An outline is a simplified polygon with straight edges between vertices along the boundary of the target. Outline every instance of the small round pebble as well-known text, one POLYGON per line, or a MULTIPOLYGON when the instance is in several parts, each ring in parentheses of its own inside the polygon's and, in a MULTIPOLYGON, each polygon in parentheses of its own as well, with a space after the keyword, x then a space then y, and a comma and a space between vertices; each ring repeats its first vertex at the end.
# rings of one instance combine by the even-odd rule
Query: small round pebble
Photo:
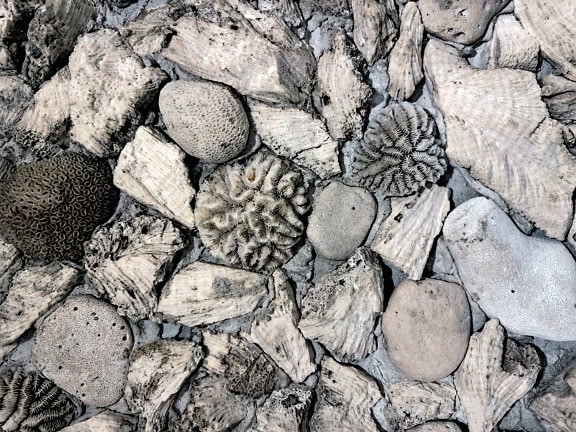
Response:
POLYGON ((348 186, 338 182, 333 182, 320 192, 314 203, 313 210, 310 216, 306 235, 317 253, 325 258, 335 260, 343 260, 349 258, 365 239, 375 219, 377 206, 376 201, 370 192, 362 188, 348 186))
POLYGON ((386 339, 390 358, 397 368, 411 378, 422 381, 437 381, 451 374, 460 364, 466 352, 471 330, 471 318, 470 307, 464 289, 458 284, 432 279, 417 281, 405 279, 393 292, 383 317, 383 332, 386 339))
POLYGON ((215 163, 221 163, 231 160, 242 152, 246 146, 249 132, 249 123, 247 115, 240 100, 231 89, 223 85, 209 82, 179 80, 168 83, 161 91, 159 97, 159 108, 169 136, 188 154, 204 161, 215 163))
POLYGON ((126 320, 117 314, 116 309, 108 303, 89 295, 71 296, 50 315, 44 320, 36 334, 32 353, 34 364, 42 374, 62 388, 82 400, 85 404, 100 407, 110 406, 119 400, 123 395, 128 373, 129 357, 133 344, 133 338, 130 326, 126 320))

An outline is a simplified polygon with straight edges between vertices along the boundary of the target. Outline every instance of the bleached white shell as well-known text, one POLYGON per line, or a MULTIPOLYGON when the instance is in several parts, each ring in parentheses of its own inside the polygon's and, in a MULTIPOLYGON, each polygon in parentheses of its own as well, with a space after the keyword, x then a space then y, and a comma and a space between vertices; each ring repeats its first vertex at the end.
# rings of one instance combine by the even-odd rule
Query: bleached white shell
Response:
POLYGON ((389 52, 396 41, 399 17, 394 0, 351 0, 350 4, 354 19, 354 40, 359 50, 363 55, 369 64, 373 64, 377 60, 385 55, 389 52))
POLYGON ((492 41, 490 47, 489 65, 493 68, 513 68, 526 70, 536 72, 538 65, 538 59, 540 47, 537 39, 534 37, 523 28, 513 15, 509 14, 499 16, 496 21, 492 41))

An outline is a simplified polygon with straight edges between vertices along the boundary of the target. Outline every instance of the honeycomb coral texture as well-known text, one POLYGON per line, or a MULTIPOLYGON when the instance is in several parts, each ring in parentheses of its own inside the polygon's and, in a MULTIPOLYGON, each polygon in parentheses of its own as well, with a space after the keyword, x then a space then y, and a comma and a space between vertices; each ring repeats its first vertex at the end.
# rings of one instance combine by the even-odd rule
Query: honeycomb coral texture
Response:
POLYGON ((263 151, 251 157, 244 166, 237 163, 221 166, 201 184, 200 191, 198 195, 195 215, 199 232, 204 243, 214 254, 233 265, 255 270, 271 271, 291 258, 293 254, 293 248, 300 239, 305 228, 301 218, 307 211, 307 189, 301 174, 297 172, 285 161, 263 151))
POLYGON ((32 432, 48 432, 57 431, 68 425, 76 416, 77 406, 66 393, 50 381, 33 372, 26 374, 20 369, 6 370, 0 377, 0 430, 5 431, 32 432))
POLYGON ((401 196, 411 194, 428 182, 436 182, 445 172, 447 165, 445 152, 440 140, 435 137, 436 125, 431 115, 422 108, 410 103, 400 103, 388 106, 376 114, 369 124, 362 143, 356 150, 352 158, 352 171, 350 176, 353 181, 373 191, 381 191, 390 196, 401 196))
POLYGON ((78 154, 69 153, 56 158, 18 166, 12 175, 0 183, 0 233, 27 255, 35 258, 50 259, 79 259, 82 255, 82 243, 90 238, 92 231, 111 216, 118 202, 118 192, 112 184, 112 174, 107 162, 78 154))

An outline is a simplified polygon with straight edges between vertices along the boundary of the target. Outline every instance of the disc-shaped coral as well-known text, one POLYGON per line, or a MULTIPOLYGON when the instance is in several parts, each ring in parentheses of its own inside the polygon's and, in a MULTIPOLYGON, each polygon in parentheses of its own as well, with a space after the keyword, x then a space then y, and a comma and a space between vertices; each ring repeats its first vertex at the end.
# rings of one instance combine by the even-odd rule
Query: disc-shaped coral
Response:
POLYGON ((447 166, 445 150, 440 140, 435 137, 436 131, 435 121, 427 111, 414 104, 404 102, 398 104, 390 105, 380 111, 373 116, 364 135, 364 140, 354 151, 352 158, 352 168, 348 177, 351 182, 361 185, 375 192, 380 191, 390 196, 401 196, 411 194, 428 182, 434 183, 443 175, 447 166))
POLYGON ((80 404, 72 399, 69 395, 53 383, 35 372, 25 373, 21 368, 7 370, 0 375, 0 430, 5 431, 34 432, 52 432, 60 430, 69 424, 79 413, 80 404))
POLYGON ((260 152, 253 156, 244 164, 238 163, 223 165, 203 181, 198 195, 195 214, 196 222, 202 240, 212 253, 233 265, 254 270, 270 271, 289 260, 293 255, 293 248, 299 241, 304 231, 302 216, 307 212, 307 187, 301 174, 286 161, 275 156, 268 152, 260 152))
POLYGON ((74 153, 68 153, 56 158, 18 166, 10 176, 0 183, 0 233, 30 257, 53 260, 60 259, 79 259, 82 255, 82 243, 89 239, 93 230, 111 216, 118 202, 118 190, 113 186, 111 169, 105 161, 74 153))

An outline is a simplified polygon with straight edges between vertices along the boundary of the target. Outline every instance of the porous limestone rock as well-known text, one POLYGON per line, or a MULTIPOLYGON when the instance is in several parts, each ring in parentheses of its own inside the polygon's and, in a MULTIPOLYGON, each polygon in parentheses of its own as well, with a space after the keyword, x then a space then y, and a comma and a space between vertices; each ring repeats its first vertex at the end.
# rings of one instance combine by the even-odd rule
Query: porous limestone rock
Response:
POLYGON ((267 277, 253 272, 200 262, 195 262, 183 268, 163 287, 158 306, 158 312, 164 320, 173 321, 189 326, 193 326, 212 323, 244 315, 253 311, 263 302, 267 295, 267 277))
POLYGON ((57 309, 44 319, 35 336, 32 354, 34 364, 42 374, 70 393, 89 405, 104 407, 114 404, 122 397, 126 383, 129 363, 128 358, 133 345, 133 338, 130 326, 126 320, 118 315, 114 307, 109 304, 90 295, 69 296, 57 309))
POLYGON ((314 350, 298 329, 298 324, 300 317, 293 290, 287 277, 282 271, 276 270, 272 276, 274 288, 274 299, 268 307, 268 311, 258 316, 252 324, 251 331, 243 336, 249 341, 258 345, 281 368, 287 373, 294 382, 302 382, 311 374, 315 372, 316 368, 314 361, 314 350))
POLYGON ((159 98, 159 108, 169 136, 188 154, 201 160, 213 163, 222 163, 231 160, 243 151, 247 144, 249 129, 248 117, 240 100, 231 89, 224 85, 203 81, 179 81, 172 81, 162 88, 159 98))
POLYGON ((69 67, 71 78, 69 87, 70 107, 72 126, 70 133, 72 138, 100 157, 108 157, 116 155, 138 125, 141 119, 139 109, 153 101, 166 75, 159 68, 145 66, 143 62, 122 39, 116 30, 104 29, 97 32, 86 34, 80 38, 69 60, 69 67))
POLYGON ((406 279, 393 290, 382 318, 382 326, 387 345, 387 351, 393 363, 403 372, 410 377, 422 381, 438 381, 455 371, 465 355, 471 330, 471 320, 470 307, 464 290, 460 285, 433 279, 427 279, 417 282, 406 279))
POLYGON ((497 318, 508 331, 560 341, 565 340, 576 340, 576 316, 573 311, 576 300, 576 261, 562 243, 542 237, 530 237, 523 234, 503 211, 492 201, 479 196, 466 202, 452 211, 445 220, 443 235, 457 268, 464 287, 490 318, 497 318))
POLYGON ((509 206, 534 223, 550 237, 564 240, 573 216, 572 198, 576 183, 576 160, 565 147, 565 132, 561 124, 550 119, 534 74, 526 71, 501 68, 482 70, 470 66, 466 59, 454 49, 436 40, 430 40, 425 49, 424 58, 425 71, 433 94, 433 102, 443 115, 446 128, 447 154, 451 162, 468 170, 474 178, 500 195, 509 206))
POLYGON ((14 342, 28 330, 32 327, 36 320, 52 307, 64 299, 81 280, 81 273, 75 268, 58 262, 54 262, 43 266, 31 266, 17 272, 14 276, 6 298, 0 305, 0 347, 8 345, 14 342))
POLYGON ((422 14, 422 18, 426 31, 445 40, 468 45, 474 43, 484 35, 493 17, 497 14, 508 4, 510 0, 420 0, 418 4, 422 14))
POLYGON ((377 207, 376 201, 370 192, 362 188, 351 187, 336 181, 326 186, 315 199, 313 209, 308 219, 307 237, 317 253, 328 259, 341 260, 349 258, 364 241, 375 219, 377 207))
POLYGON ((384 282, 381 268, 376 259, 368 249, 360 248, 348 261, 318 280, 302 300, 302 317, 298 326, 305 337, 321 343, 339 361, 359 360, 371 354, 376 348, 376 339, 374 335, 374 329, 384 307, 384 282))
POLYGON ((195 226, 192 202, 195 196, 195 191, 190 182, 188 169, 184 161, 185 153, 156 130, 146 127, 140 127, 137 131, 133 140, 126 145, 120 154, 117 165, 114 171, 114 183, 118 188, 137 200, 151 207, 168 217, 177 221, 192 230, 195 226))

